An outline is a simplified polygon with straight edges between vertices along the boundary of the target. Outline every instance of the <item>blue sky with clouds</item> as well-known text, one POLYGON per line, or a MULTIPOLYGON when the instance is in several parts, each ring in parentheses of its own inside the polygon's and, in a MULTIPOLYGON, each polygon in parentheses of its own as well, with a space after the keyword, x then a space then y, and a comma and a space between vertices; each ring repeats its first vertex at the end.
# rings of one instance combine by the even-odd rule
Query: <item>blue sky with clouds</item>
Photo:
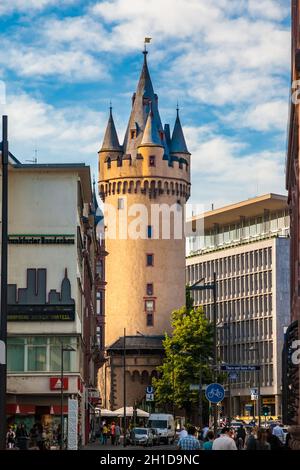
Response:
POLYGON ((6 83, 7 97, 5 109, 9 116, 11 151, 22 161, 33 159, 36 147, 39 162, 83 161, 91 165, 93 173, 97 173, 97 156, 106 124, 110 99, 121 142, 130 112, 131 96, 135 90, 142 62, 143 37, 148 36, 153 38, 149 48, 148 62, 155 90, 158 94, 162 121, 174 124, 177 99, 188 146, 192 154, 193 201, 209 207, 212 202, 217 206, 268 192, 284 192, 284 170, 290 74, 290 35, 289 0, 108 0, 104 1, 62 0, 0 0, 1 39, 0 62, 0 78, 6 83))

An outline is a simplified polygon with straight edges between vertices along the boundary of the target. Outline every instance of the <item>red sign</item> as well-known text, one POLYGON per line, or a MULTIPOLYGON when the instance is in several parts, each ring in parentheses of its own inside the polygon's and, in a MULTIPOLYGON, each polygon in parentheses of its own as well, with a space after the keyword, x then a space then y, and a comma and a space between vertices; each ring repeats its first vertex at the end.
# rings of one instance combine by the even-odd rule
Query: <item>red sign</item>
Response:
MULTIPOLYGON (((59 377, 50 377, 50 390, 61 390, 62 386, 61 383, 61 378, 59 377)), ((68 377, 64 377, 63 380, 63 390, 68 390, 68 377)))

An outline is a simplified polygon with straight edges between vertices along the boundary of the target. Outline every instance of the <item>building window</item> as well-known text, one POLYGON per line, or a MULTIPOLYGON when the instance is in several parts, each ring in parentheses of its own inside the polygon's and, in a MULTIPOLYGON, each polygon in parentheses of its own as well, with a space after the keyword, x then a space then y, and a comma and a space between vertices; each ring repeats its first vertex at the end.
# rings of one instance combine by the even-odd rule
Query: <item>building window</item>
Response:
POLYGON ((117 167, 121 167, 122 165, 122 158, 119 156, 117 159, 117 167))
POLYGON ((154 324, 153 316, 153 312, 149 313, 147 312, 146 318, 146 322, 147 326, 153 326, 154 324))
POLYGON ((152 254, 147 254, 146 257, 146 265, 149 266, 154 266, 154 255, 152 254))
POLYGON ((124 198, 118 198, 118 210, 123 210, 124 208, 124 198))
POLYGON ((147 283, 146 290, 146 292, 148 296, 152 296, 154 291, 153 287, 153 283, 147 283))
POLYGON ((134 139, 136 136, 136 131, 134 130, 132 130, 130 131, 131 139, 134 139))
POLYGON ((151 155, 149 157, 149 165, 150 167, 154 167, 156 166, 155 163, 155 156, 151 155))
POLYGON ((110 157, 107 161, 107 168, 110 169, 111 167, 111 161, 110 157))
POLYGON ((153 235, 153 230, 151 225, 148 225, 147 228, 147 235, 148 239, 151 239, 153 235))
MULTIPOLYGON (((21 338, 17 337, 8 337, 8 344, 7 354, 8 362, 8 371, 13 372, 55 372, 60 371, 61 365, 61 345, 71 345, 76 351, 77 343, 77 339, 73 337, 57 337, 35 336, 21 338)), ((71 372, 76 372, 76 353, 71 351, 64 351, 64 370, 71 372)))
POLYGON ((147 326, 153 326, 153 315, 155 308, 155 304, 154 300, 146 300, 145 303, 146 318, 146 322, 147 326))

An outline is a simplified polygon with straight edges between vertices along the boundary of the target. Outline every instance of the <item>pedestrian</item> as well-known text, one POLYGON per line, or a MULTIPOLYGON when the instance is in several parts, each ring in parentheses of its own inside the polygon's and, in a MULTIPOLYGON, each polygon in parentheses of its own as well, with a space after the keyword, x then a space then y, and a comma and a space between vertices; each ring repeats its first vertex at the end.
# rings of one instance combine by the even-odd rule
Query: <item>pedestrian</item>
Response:
POLYGON ((9 426, 8 431, 6 435, 7 448, 10 449, 14 447, 15 445, 15 440, 16 436, 14 431, 12 427, 13 426, 9 426))
POLYGON ((269 428, 268 430, 267 428, 267 442, 270 444, 271 450, 281 450, 283 449, 283 445, 278 437, 271 432, 273 431, 269 428))
POLYGON ((246 450, 256 450, 257 429, 257 428, 258 427, 254 426, 253 427, 250 433, 250 434, 246 440, 246 450))
POLYGON ((238 428, 236 436, 237 448, 240 450, 244 448, 246 436, 246 432, 245 429, 242 424, 238 428))
POLYGON ((195 436, 196 432, 196 430, 194 426, 189 426, 187 430, 188 435, 180 439, 178 443, 177 448, 181 450, 196 450, 201 448, 199 441, 195 436))
POLYGON ((203 450, 212 450, 214 439, 214 435, 213 431, 208 431, 206 435, 206 440, 203 445, 203 450))
POLYGON ((188 433, 185 427, 183 425, 183 427, 179 434, 179 440, 185 437, 187 437, 188 433))
POLYGON ((275 427, 273 429, 273 435, 277 436, 280 440, 283 445, 284 443, 284 434, 282 425, 279 423, 277 423, 275 427))
POLYGON ((209 431, 209 426, 206 424, 203 428, 201 432, 201 440, 204 441, 206 440, 207 434, 209 431))
POLYGON ((108 428, 106 424, 103 427, 103 445, 106 445, 107 441, 108 432, 108 428))
POLYGON ((115 444, 117 447, 120 443, 121 429, 119 425, 117 424, 115 427, 115 444))
POLYGON ((257 438, 255 442, 255 450, 271 450, 271 446, 267 440, 267 433, 266 429, 260 428, 257 433, 257 438))
POLYGON ((220 437, 214 440, 212 448, 212 450, 237 450, 236 444, 230 435, 230 428, 226 427, 222 428, 220 437))

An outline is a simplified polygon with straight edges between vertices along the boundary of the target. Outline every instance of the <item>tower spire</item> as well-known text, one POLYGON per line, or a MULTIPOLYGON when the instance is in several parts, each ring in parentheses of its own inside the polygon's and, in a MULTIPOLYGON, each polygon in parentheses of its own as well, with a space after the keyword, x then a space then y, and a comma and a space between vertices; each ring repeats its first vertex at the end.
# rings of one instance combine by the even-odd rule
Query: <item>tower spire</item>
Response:
POLYGON ((186 144, 182 128, 179 115, 179 108, 178 103, 177 101, 176 112, 177 114, 171 141, 171 153, 185 153, 189 154, 186 144))
POLYGON ((112 106, 110 101, 109 112, 109 117, 107 126, 104 137, 102 146, 101 151, 120 151, 121 149, 117 133, 115 126, 113 117, 112 112, 112 106))
MULTIPOLYGON (((158 109, 158 101, 157 96, 154 91, 148 67, 147 58, 148 51, 145 49, 143 52, 143 64, 139 80, 136 91, 134 95, 133 104, 124 141, 123 149, 125 154, 130 154, 134 160, 136 156, 138 147, 141 143, 148 118, 151 102, 153 118, 156 122, 158 131, 163 131, 162 125, 158 109)), ((151 41, 146 41, 145 37, 145 43, 149 42, 151 41)))
POLYGON ((160 137, 158 129, 158 123, 157 123, 154 115, 152 109, 152 102, 150 102, 150 108, 145 127, 142 139, 140 146, 158 146, 163 147, 160 137))

